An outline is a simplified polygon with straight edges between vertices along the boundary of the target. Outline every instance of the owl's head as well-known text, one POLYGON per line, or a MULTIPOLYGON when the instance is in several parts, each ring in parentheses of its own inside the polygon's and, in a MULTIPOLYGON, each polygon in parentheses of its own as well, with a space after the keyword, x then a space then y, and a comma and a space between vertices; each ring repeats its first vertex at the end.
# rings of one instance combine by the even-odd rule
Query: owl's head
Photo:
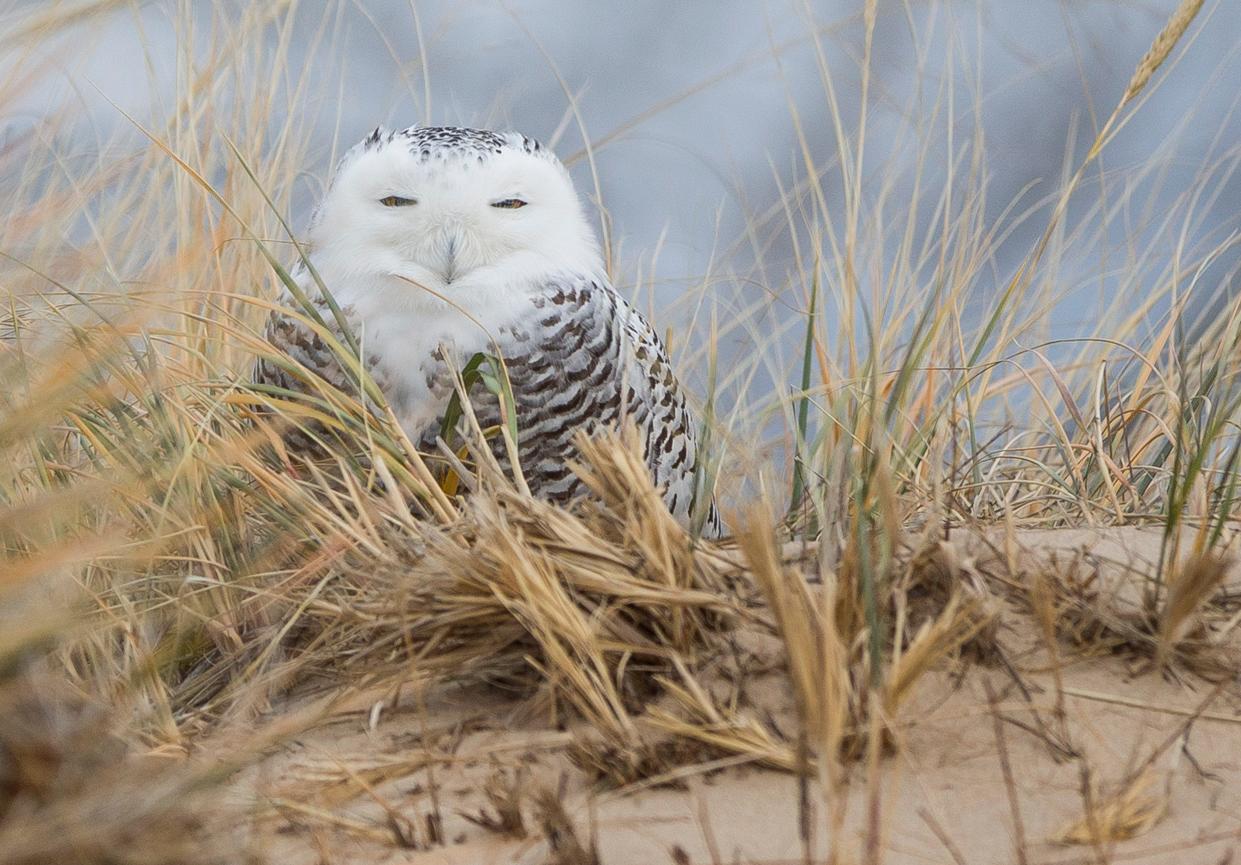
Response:
POLYGON ((421 127, 392 132, 380 127, 345 155, 309 230, 312 259, 334 294, 349 286, 383 286, 387 293, 405 291, 416 295, 420 286, 450 298, 470 290, 523 284, 555 272, 596 272, 600 267, 598 246, 566 169, 550 151, 523 135, 453 127, 421 127))

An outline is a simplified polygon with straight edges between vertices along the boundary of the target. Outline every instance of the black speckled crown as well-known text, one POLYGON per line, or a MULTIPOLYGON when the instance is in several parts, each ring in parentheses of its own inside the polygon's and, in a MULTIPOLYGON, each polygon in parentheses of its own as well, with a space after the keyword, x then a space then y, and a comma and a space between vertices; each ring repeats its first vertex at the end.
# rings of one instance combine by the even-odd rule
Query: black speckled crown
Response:
MULTIPOLYGON (((462 169, 486 162, 488 158, 509 151, 520 151, 544 160, 555 166, 567 177, 567 170, 551 150, 535 140, 513 131, 499 132, 462 127, 410 127, 396 132, 380 126, 346 152, 337 164, 328 185, 329 192, 334 188, 344 169, 361 155, 397 144, 404 143, 421 164, 440 164, 462 169)), ((310 218, 312 227, 321 219, 321 208, 317 207, 310 218)))
POLYGON ((399 139, 405 142, 411 151, 421 162, 440 161, 483 161, 490 156, 500 154, 507 150, 517 150, 556 162, 555 156, 537 141, 515 132, 498 132, 464 127, 443 127, 425 126, 393 131, 378 127, 354 149, 364 152, 389 146, 399 139))

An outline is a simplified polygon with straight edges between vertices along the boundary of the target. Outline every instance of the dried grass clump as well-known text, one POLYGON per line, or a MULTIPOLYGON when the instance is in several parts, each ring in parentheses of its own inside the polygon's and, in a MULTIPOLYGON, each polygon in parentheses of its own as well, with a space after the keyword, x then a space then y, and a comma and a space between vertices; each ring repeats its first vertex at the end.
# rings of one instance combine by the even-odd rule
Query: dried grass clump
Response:
POLYGON ((999 651, 998 634, 1000 626, 998 611, 999 600, 991 589, 987 574, 980 570, 978 562, 949 541, 932 539, 913 551, 899 578, 899 590, 893 599, 893 612, 898 631, 902 633, 907 644, 912 642, 917 631, 938 619, 952 606, 967 603, 974 605, 980 622, 977 632, 960 646, 961 650, 969 653, 972 659, 986 663, 994 662, 999 651))
POLYGON ((525 794, 526 779, 521 771, 505 772, 497 769, 483 785, 483 793, 492 810, 481 809, 476 813, 458 812, 471 822, 494 833, 520 839, 528 835, 523 809, 525 794))
POLYGON ((1192 556, 1171 569, 1162 598, 1157 600, 1152 618, 1156 644, 1155 663, 1162 668, 1175 658, 1195 669, 1207 671, 1213 668, 1221 675, 1232 675, 1241 659, 1226 646, 1212 640, 1210 604, 1229 575, 1231 562, 1227 557, 1207 553, 1192 556))
POLYGON ((7 677, 0 685, 0 865, 42 865, 73 862, 82 865, 163 865, 174 862, 190 865, 230 865, 260 861, 248 850, 244 816, 222 787, 232 771, 207 763, 189 763, 176 758, 137 755, 120 735, 125 726, 116 712, 74 692, 58 677, 28 671, 7 677))
POLYGON ((1029 604, 1047 635, 1053 634, 1078 650, 1092 654, 1127 653, 1146 660, 1161 670, 1186 670, 1213 681, 1233 676, 1241 659, 1236 642, 1228 636, 1235 627, 1231 611, 1214 602, 1231 571, 1229 559, 1209 553, 1192 556, 1170 568, 1165 580, 1133 572, 1122 578, 1105 579, 1097 563, 1091 563, 1080 553, 1067 560, 1054 555, 1040 572, 1018 581, 1036 587, 1027 598, 1015 594, 1016 599, 1029 604))
POLYGON ((253 594, 264 601, 268 637, 256 645, 237 644, 233 662, 213 646, 214 667, 231 670, 230 692, 240 701, 257 688, 287 689, 299 683, 398 689, 481 680, 504 688, 556 724, 575 724, 583 730, 582 748, 610 755, 601 762, 625 781, 667 770, 686 751, 637 718, 651 703, 678 683, 712 703, 715 698, 686 683, 723 650, 730 629, 754 617, 738 594, 732 562, 695 539, 670 516, 644 468, 634 432, 581 441, 584 464, 578 468, 599 497, 572 512, 529 497, 483 463, 457 516, 439 523, 412 520, 395 488, 338 496, 332 505, 350 530, 334 554, 313 557, 297 573, 253 594))
POLYGON ((1087 813, 1061 831, 1057 836, 1059 843, 1068 844, 1102 846, 1137 837, 1152 829, 1167 812, 1169 801, 1166 794, 1151 791, 1154 773, 1147 771, 1122 784, 1119 788, 1108 793, 1092 789, 1086 797, 1087 813))
POLYGON ((102 546, 102 538, 68 538, 32 554, 18 540, 45 529, 61 508, 77 511, 84 503, 72 488, 61 495, 0 511, 8 541, 2 563, 7 579, 0 580, 0 865, 42 865, 73 862, 82 865, 232 865, 259 860, 248 852, 245 813, 226 796, 225 783, 244 761, 237 752, 253 753, 234 738, 227 763, 207 759, 185 760, 178 754, 142 754, 139 718, 147 713, 131 699, 132 683, 113 677, 114 668, 95 669, 87 683, 101 685, 93 694, 67 679, 57 657, 62 647, 91 633, 81 614, 86 600, 65 579, 59 561, 102 546))
POLYGON ((586 842, 582 841, 574 824, 564 807, 563 797, 549 789, 542 789, 534 798, 534 806, 539 826, 549 850, 545 865, 600 865, 596 839, 592 836, 586 842))
MULTIPOLYGON (((507 485, 469 497, 458 520, 446 525, 409 524, 382 531, 383 544, 359 546, 332 562, 306 611, 309 620, 300 637, 313 653, 301 655, 308 671, 402 669, 428 679, 505 678, 537 671, 549 677, 553 691, 596 720, 613 713, 642 689, 620 672, 633 671, 635 679, 671 669, 669 657, 692 658, 716 644, 721 628, 744 614, 724 576, 726 561, 699 547, 670 517, 646 478, 645 486, 652 496, 635 498, 622 513, 603 506, 574 513, 534 499, 507 485), (320 656, 318 643, 331 644, 320 656)), ((595 479, 631 470, 633 439, 608 439, 590 443, 595 479)))
POLYGON ((787 655, 789 670, 801 717, 810 741, 829 759, 861 757, 866 751, 877 715, 880 730, 887 730, 920 677, 995 626, 994 603, 979 580, 970 578, 947 548, 941 546, 912 557, 900 579, 884 579, 891 592, 884 597, 883 617, 866 615, 857 590, 858 575, 846 566, 838 573, 828 573, 823 586, 815 593, 801 574, 782 566, 774 542, 774 532, 755 521, 741 537, 741 545, 768 602, 787 655), (877 669, 871 649, 873 629, 895 621, 891 634, 879 635, 890 644, 877 669))

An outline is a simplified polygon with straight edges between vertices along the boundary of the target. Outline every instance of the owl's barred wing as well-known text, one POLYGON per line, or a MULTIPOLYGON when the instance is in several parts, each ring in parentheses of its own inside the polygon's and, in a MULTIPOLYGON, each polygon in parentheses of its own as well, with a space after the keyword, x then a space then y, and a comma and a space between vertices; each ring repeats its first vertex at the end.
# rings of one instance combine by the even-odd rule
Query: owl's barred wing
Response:
MULTIPOLYGON (((498 340, 508 368, 518 415, 518 453, 526 479, 534 493, 557 502, 570 499, 585 491, 568 464, 579 456, 572 440, 578 431, 615 427, 623 416, 633 421, 645 439, 645 460, 672 513, 687 523, 693 512, 698 454, 695 421, 680 390, 662 343, 643 317, 601 279, 571 278, 557 279, 534 297, 532 314, 524 321, 502 328, 498 340)), ((708 517, 707 533, 719 534, 713 507, 708 517)))
MULTIPOLYGON (((671 512, 687 525, 693 516, 699 457, 695 420, 681 392, 662 343, 644 318, 602 279, 570 276, 550 281, 532 295, 528 313, 498 328, 495 347, 504 359, 517 415, 517 451, 522 471, 533 494, 562 504, 587 492, 569 466, 579 455, 574 440, 578 432, 615 428, 624 417, 633 422, 645 439, 645 461, 671 512)), ((367 356, 365 365, 408 427, 404 432, 425 451, 433 452, 454 387, 455 373, 438 349, 416 370, 390 367, 387 358, 367 356), (407 405, 408 396, 388 384, 414 376, 424 384, 419 405, 407 405)), ((276 350, 338 389, 349 392, 358 386, 333 350, 310 325, 293 314, 275 312, 270 317, 265 335, 276 350)), ((304 377, 267 357, 256 363, 256 382, 289 391, 308 391, 304 377)), ((470 393, 471 406, 483 430, 502 423, 499 398, 477 386, 470 393)), ((703 533, 718 536, 720 528, 714 505, 710 503, 703 533)), ((509 457, 500 437, 495 437, 490 447, 503 467, 509 457)), ((332 315, 323 316, 330 334, 340 334, 332 315)), ((346 308, 346 323, 357 334, 357 325, 346 308)), ((303 437, 293 436, 290 445, 304 448, 303 437)), ((449 358, 463 364, 468 357, 449 358)))
POLYGON ((703 455, 698 438, 698 420, 690 409, 673 371, 670 359, 662 342, 647 320, 617 295, 619 307, 632 353, 630 377, 632 393, 638 398, 632 412, 639 428, 646 431, 645 457, 657 486, 664 490, 664 496, 671 512, 688 522, 699 515, 701 495, 707 497, 703 531, 709 538, 722 535, 722 524, 709 489, 704 488, 703 455))
MULTIPOLYGON (((623 407, 624 388, 621 380, 623 339, 621 326, 605 292, 588 280, 563 279, 549 284, 534 296, 528 313, 516 322, 501 327, 495 337, 507 368, 517 412, 518 455, 526 481, 536 496, 563 503, 586 492, 568 465, 578 456, 573 441, 578 431, 616 425, 623 407)), ((498 405, 493 401, 474 404, 482 423, 498 423, 498 405)))
MULTIPOLYGON (((280 310, 275 310, 269 315, 264 335, 273 348, 293 362, 318 375, 335 388, 342 390, 350 389, 350 377, 335 353, 313 328, 296 316, 280 310)), ((292 391, 305 390, 300 377, 270 357, 261 357, 257 360, 254 376, 257 383, 292 391)), ((335 335, 339 333, 334 318, 330 316, 324 320, 335 335)))
MULTIPOLYGON (((298 394, 311 397, 322 396, 322 386, 313 379, 320 379, 327 386, 344 394, 359 396, 361 385, 356 374, 342 358, 341 351, 348 351, 349 339, 325 301, 315 300, 321 323, 331 339, 327 339, 302 316, 280 309, 270 312, 263 335, 275 352, 256 358, 251 380, 271 397, 296 399, 298 394), (340 348, 330 345, 333 339, 340 348)), ((296 450, 318 453, 321 449, 317 441, 327 431, 315 421, 287 430, 283 435, 286 445, 296 450)), ((368 362, 367 371, 381 392, 387 392, 388 384, 383 370, 368 362)), ((355 339, 359 331, 358 324, 350 309, 341 310, 344 323, 355 339)), ((292 309, 294 300, 286 296, 281 299, 292 309)))

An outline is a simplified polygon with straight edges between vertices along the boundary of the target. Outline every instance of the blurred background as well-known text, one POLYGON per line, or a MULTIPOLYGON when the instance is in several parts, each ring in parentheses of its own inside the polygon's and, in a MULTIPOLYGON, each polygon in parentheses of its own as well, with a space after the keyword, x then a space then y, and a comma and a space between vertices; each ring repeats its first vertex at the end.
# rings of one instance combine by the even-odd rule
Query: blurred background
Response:
MULTIPOLYGON (((511 127, 554 144, 562 157, 573 159, 579 186, 592 190, 581 133, 596 140, 600 189, 617 238, 634 257, 662 247, 658 272, 665 279, 696 279, 708 271, 717 242, 742 235, 747 217, 772 205, 801 164, 791 103, 818 158, 826 165, 835 148, 821 64, 830 70, 841 112, 848 120, 857 117, 862 27, 859 2, 710 0, 580 3, 563 0, 360 0, 287 4, 295 18, 283 79, 253 81, 255 88, 296 88, 315 158, 316 187, 336 154, 380 122, 396 127, 422 123, 511 127)), ((980 120, 985 131, 992 215, 1055 184, 1070 150, 1110 108, 1175 2, 996 0, 981 3, 880 3, 872 71, 875 168, 899 172, 910 167, 885 160, 884 145, 924 119, 912 113, 951 83, 957 104, 937 119, 969 137, 980 120)), ((9 136, 63 105, 88 122, 96 142, 108 141, 127 123, 118 108, 150 123, 170 110, 179 78, 174 45, 188 41, 211 46, 212 4, 118 3, 108 26, 72 31, 37 56, 8 54, 7 75, 42 68, 20 111, 3 119, 9 136), (198 6, 198 31, 185 33, 176 26, 179 13, 198 6)), ((1114 168, 1166 154, 1165 196, 1173 197, 1201 167, 1226 155, 1241 137, 1236 101, 1241 97, 1241 14, 1232 6, 1208 4, 1193 49, 1109 153, 1114 168)), ((1241 211, 1241 185, 1232 177, 1202 221, 1241 211)), ((1029 231, 1010 237, 1011 256, 1025 253, 1029 231)), ((947 144, 942 129, 918 130, 947 144)))
MULTIPOLYGON (((43 8, 64 11, 74 4, 15 4, 6 16, 13 37, 2 41, 6 79, 25 82, 0 126, 0 142, 54 137, 64 165, 144 144, 128 117, 156 129, 174 110, 188 78, 212 67, 229 20, 268 7, 271 24, 259 32, 286 59, 275 69, 241 64, 215 96, 217 108, 276 92, 271 124, 303 139, 308 157, 291 194, 290 223, 300 231, 337 155, 380 122, 395 127, 421 123, 512 127, 550 143, 571 166, 580 190, 606 213, 616 280, 669 330, 702 320, 704 296, 720 322, 717 345, 725 362, 778 333, 775 358, 748 380, 723 384, 731 405, 776 388, 800 348, 798 324, 807 306, 806 242, 825 222, 804 182, 811 175, 829 222, 846 185, 838 165, 842 139, 852 148, 862 120, 862 4, 832 0, 709 0, 584 3, 561 0, 355 0, 319 3, 86 3, 86 23, 36 43, 15 33, 43 8)), ((944 189, 968 186, 983 231, 993 231, 977 291, 1000 290, 1043 231, 1050 201, 1117 102, 1135 65, 1176 5, 1172 0, 994 0, 987 2, 879 3, 868 87, 862 210, 877 226, 879 261, 901 244, 925 242, 945 212, 944 189)), ((1085 200, 1068 229, 1088 237, 1048 263, 1056 288, 1041 326, 1047 339, 1088 333, 1119 293, 1138 300, 1169 275, 1162 263, 1193 260, 1194 305, 1209 312, 1235 289, 1241 186, 1234 170, 1241 140, 1241 15, 1231 3, 1206 3, 1183 54, 1159 71, 1160 82, 1083 181, 1085 200)), ((702 387, 708 360, 687 340, 672 340, 688 376, 702 387)), ((876 288, 867 308, 882 320, 894 296, 876 288)), ((1153 322, 1176 297, 1164 292, 1149 312, 1153 322)), ((881 264, 862 273, 862 284, 884 278, 881 264)))

